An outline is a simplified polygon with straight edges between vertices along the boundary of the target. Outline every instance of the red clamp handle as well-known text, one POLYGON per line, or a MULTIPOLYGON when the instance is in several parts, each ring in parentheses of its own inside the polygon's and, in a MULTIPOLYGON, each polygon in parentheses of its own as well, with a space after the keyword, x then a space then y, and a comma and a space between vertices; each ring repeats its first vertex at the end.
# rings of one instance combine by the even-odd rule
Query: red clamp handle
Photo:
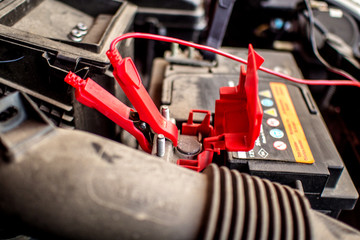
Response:
POLYGON ((135 137, 144 151, 151 153, 152 148, 150 144, 145 137, 141 131, 135 127, 133 121, 129 119, 130 114, 133 110, 125 105, 119 100, 112 95, 91 79, 89 77, 85 80, 70 71, 65 78, 65 82, 71 85, 76 89, 75 94, 77 100, 81 103, 91 108, 94 108, 110 119, 135 137))
POLYGON ((152 129, 159 134, 163 134, 164 136, 172 141, 174 146, 177 146, 178 142, 178 130, 175 124, 174 124, 169 120, 166 119, 162 116, 154 103, 143 85, 137 70, 131 58, 127 58, 121 59, 121 56, 116 49, 112 51, 107 51, 107 55, 114 69, 113 74, 115 78, 138 113, 141 120, 149 124, 152 129))

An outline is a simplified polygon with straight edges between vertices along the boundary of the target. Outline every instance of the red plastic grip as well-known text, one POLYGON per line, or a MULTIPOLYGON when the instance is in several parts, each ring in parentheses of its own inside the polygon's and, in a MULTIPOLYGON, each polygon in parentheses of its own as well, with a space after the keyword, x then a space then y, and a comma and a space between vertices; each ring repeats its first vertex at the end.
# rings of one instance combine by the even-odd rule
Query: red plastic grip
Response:
POLYGON ((150 144, 145 137, 141 131, 135 127, 133 121, 129 119, 130 112, 134 110, 128 107, 119 100, 112 95, 91 79, 89 77, 85 80, 70 71, 65 78, 65 82, 71 85, 76 89, 75 94, 77 100, 81 103, 91 108, 94 108, 110 119, 135 137, 143 150, 149 153, 151 152, 152 148, 150 144))
POLYGON ((178 142, 178 130, 175 124, 174 124, 169 120, 166 119, 162 116, 146 90, 141 81, 140 77, 134 64, 131 58, 125 58, 120 60, 116 52, 118 51, 108 51, 107 54, 114 69, 113 74, 115 78, 138 113, 141 120, 148 123, 153 130, 154 131, 159 134, 163 134, 164 136, 172 141, 174 146, 177 146, 178 142))

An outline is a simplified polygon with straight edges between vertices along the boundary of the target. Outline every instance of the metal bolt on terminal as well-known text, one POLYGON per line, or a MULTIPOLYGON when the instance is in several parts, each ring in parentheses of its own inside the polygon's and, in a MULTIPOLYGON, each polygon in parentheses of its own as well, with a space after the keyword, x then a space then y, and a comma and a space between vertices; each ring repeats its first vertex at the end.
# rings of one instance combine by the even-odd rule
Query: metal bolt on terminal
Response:
POLYGON ((170 120, 170 111, 168 107, 169 106, 161 106, 161 113, 162 115, 166 120, 170 120))
POLYGON ((159 157, 163 157, 165 154, 165 138, 163 134, 159 134, 157 137, 157 156, 159 157))
POLYGON ((171 46, 171 56, 176 57, 179 53, 180 47, 179 49, 179 44, 177 43, 172 43, 171 46))

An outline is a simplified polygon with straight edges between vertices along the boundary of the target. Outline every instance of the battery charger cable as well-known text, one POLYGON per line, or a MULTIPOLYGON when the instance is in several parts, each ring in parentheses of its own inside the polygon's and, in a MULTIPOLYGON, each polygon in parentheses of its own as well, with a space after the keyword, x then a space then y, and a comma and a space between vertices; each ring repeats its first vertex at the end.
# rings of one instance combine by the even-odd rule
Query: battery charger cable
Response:
MULTIPOLYGON (((247 61, 237 56, 222 51, 218 49, 203 45, 171 37, 152 34, 146 33, 133 32, 124 34, 114 39, 111 43, 110 48, 107 55, 117 59, 119 62, 122 58, 116 47, 117 43, 123 40, 130 38, 136 38, 153 40, 174 43, 194 48, 201 50, 208 51, 225 57, 241 63, 243 64, 247 64, 247 61)), ((296 78, 288 75, 276 72, 270 69, 264 67, 260 67, 259 70, 272 75, 297 83, 311 85, 326 85, 335 86, 333 85, 342 86, 351 86, 360 87, 360 83, 354 78, 345 74, 339 74, 348 79, 349 80, 313 80, 296 78)))

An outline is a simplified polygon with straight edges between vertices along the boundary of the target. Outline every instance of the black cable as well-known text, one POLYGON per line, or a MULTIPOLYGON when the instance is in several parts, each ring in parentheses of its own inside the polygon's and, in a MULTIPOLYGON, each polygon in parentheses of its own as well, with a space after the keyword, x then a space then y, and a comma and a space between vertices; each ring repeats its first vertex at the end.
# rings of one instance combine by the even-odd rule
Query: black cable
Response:
POLYGON ((305 6, 308 12, 309 28, 309 36, 313 52, 316 57, 329 71, 354 81, 358 81, 353 76, 346 72, 342 70, 330 65, 320 54, 317 47, 314 31, 314 17, 312 9, 309 0, 304 0, 305 6))
POLYGON ((8 60, 0 60, 0 63, 10 63, 18 61, 24 58, 24 56, 14 59, 8 60))

